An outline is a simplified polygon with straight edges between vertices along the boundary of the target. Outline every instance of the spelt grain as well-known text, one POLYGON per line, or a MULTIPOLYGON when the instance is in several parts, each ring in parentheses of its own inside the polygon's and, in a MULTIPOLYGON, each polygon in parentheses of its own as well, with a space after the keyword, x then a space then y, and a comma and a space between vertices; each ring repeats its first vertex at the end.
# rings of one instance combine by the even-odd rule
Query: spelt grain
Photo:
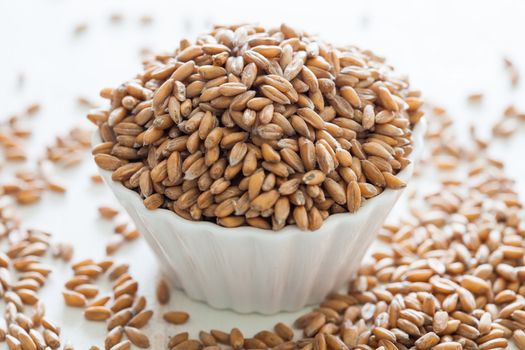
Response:
POLYGON ((240 330, 237 328, 233 328, 230 333, 229 338, 230 344, 233 349, 236 350, 243 348, 244 342, 244 337, 240 330))
POLYGON ((183 324, 187 322, 189 318, 189 314, 185 312, 179 311, 169 311, 163 314, 163 318, 166 322, 171 323, 177 325, 183 324))
POLYGON ((70 306, 78 307, 82 307, 86 305, 87 301, 84 295, 81 294, 77 292, 67 290, 62 292, 64 299, 65 303, 70 306))
POLYGON ((163 279, 162 279, 158 281, 156 291, 157 300, 158 300, 160 304, 166 304, 169 302, 170 298, 170 289, 168 283, 163 279))
POLYGON ((111 310, 103 306, 90 306, 92 307, 87 307, 84 311, 84 316, 87 320, 96 321, 100 321, 107 320, 110 316, 111 318, 111 310))
POLYGON ((138 329, 133 327, 126 326, 125 328, 124 326, 124 331, 129 340, 136 346, 142 348, 149 348, 150 346, 150 342, 148 337, 142 332, 138 329))

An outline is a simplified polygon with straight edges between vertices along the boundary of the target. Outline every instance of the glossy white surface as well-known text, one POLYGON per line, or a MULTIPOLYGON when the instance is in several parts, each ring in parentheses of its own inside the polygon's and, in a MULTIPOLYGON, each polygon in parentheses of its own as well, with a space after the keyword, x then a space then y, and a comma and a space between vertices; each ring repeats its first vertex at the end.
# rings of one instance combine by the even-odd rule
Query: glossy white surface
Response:
MULTIPOLYGON (((133 75, 140 67, 139 49, 147 45, 156 50, 171 49, 181 36, 191 37, 212 22, 257 21, 276 24, 282 21, 305 28, 341 43, 354 43, 385 55, 399 70, 410 73, 412 84, 421 88, 429 99, 447 107, 457 119, 462 130, 467 130, 468 122, 476 121, 486 131, 510 101, 525 109, 523 82, 516 92, 510 89, 501 59, 504 54, 513 58, 524 76, 525 72, 525 47, 523 43, 525 3, 520 1, 392 1, 386 0, 362 1, 264 1, 264 6, 252 1, 202 1, 196 2, 112 0, 73 1, 59 0, 0 0, 0 118, 4 119, 34 100, 44 103, 42 112, 27 123, 35 128, 35 134, 27 143, 33 157, 41 154, 56 134, 65 132, 74 124, 88 125, 84 120, 85 111, 77 108, 75 98, 81 94, 102 103, 97 97, 99 87, 115 85, 133 75), (468 107, 464 98, 469 92, 485 91, 487 98, 479 107, 468 107), (78 22, 86 22, 90 27, 76 39, 71 32, 78 22), (139 17, 143 14, 155 15, 155 22, 149 27, 141 27, 139 17), (124 17, 121 25, 111 25, 108 18, 112 12, 122 13, 124 17), (27 83, 23 89, 16 89, 17 74, 24 71, 27 83)), ((116 203, 114 197, 102 186, 93 186, 87 177, 97 171, 87 157, 79 168, 59 172, 69 188, 66 196, 46 195, 41 204, 23 209, 21 213, 32 226, 50 230, 58 240, 70 240, 76 245, 76 259, 88 257, 103 258, 105 242, 112 234, 112 224, 98 219, 97 205, 116 203)), ((285 313, 271 316, 239 315, 229 311, 219 311, 189 299, 180 292, 174 292, 169 306, 159 307, 152 301, 152 307, 159 310, 177 309, 190 311, 192 318, 186 326, 165 325, 158 312, 147 329, 155 340, 151 349, 162 349, 166 336, 186 329, 195 337, 199 329, 216 328, 226 330, 238 325, 246 334, 265 328, 271 328, 278 320, 291 321, 300 313, 285 313)), ((80 310, 64 307, 59 296, 64 280, 70 276, 69 267, 60 263, 41 293, 51 318, 62 325, 64 337, 75 342, 77 349, 85 349, 94 344, 101 345, 105 332, 105 325, 84 321, 80 310)), ((158 264, 143 239, 127 245, 116 253, 116 260, 132 262, 131 272, 140 282, 140 291, 153 301, 154 282, 158 273, 158 264)), ((509 173, 516 178, 519 190, 525 195, 523 151, 525 147, 525 131, 522 127, 511 141, 498 142, 492 153, 506 160, 509 173)), ((433 177, 427 177, 417 189, 423 192, 432 187, 433 177)), ((396 218, 401 210, 399 205, 390 217, 396 218)), ((10 177, 5 165, 0 177, 10 177)), ((102 283, 107 293, 109 286, 102 283)))

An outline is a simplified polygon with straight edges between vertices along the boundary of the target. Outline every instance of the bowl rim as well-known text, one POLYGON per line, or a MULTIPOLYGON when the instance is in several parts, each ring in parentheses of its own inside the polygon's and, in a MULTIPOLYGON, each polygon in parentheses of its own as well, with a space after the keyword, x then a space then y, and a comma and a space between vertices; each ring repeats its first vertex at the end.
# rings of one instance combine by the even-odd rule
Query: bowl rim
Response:
MULTIPOLYGON (((207 221, 193 221, 185 219, 169 209, 159 208, 152 210, 147 209, 144 205, 141 196, 136 192, 127 188, 119 182, 111 179, 111 171, 105 170, 96 165, 106 184, 110 188, 120 204, 120 194, 126 197, 136 209, 148 215, 158 216, 159 220, 169 220, 173 221, 175 225, 179 224, 186 225, 198 225, 204 229, 218 235, 226 235, 229 237, 241 236, 246 237, 254 236, 265 239, 275 239, 292 238, 297 235, 303 235, 316 236, 326 234, 332 231, 328 227, 333 225, 342 219, 346 219, 350 221, 364 219, 373 206, 380 200, 389 195, 401 194, 406 187, 399 189, 386 189, 376 197, 366 200, 359 210, 354 213, 339 213, 331 215, 325 220, 320 228, 314 231, 305 231, 301 230, 295 225, 288 225, 281 229, 276 231, 248 226, 240 226, 231 228, 207 221)), ((427 125, 425 117, 422 117, 412 130, 413 144, 414 145, 412 153, 407 157, 412 162, 396 175, 408 184, 412 176, 414 166, 419 157, 422 152, 424 145, 424 135, 426 131, 427 125)), ((92 145, 100 144, 101 140, 98 132, 94 131, 92 138, 92 145)))

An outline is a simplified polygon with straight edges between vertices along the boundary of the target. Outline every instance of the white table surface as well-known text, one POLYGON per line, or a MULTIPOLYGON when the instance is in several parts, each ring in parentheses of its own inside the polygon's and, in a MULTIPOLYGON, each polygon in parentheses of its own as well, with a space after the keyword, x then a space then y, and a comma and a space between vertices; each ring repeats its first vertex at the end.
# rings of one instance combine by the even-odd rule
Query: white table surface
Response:
MULTIPOLYGON (((509 102, 525 110, 523 81, 520 89, 512 90, 502 63, 503 55, 510 56, 525 75, 525 46, 523 42, 525 2, 519 1, 327 1, 167 1, 133 1, 103 0, 77 1, 55 0, 0 0, 0 120, 24 109, 29 102, 39 101, 43 110, 27 123, 35 132, 27 143, 31 157, 36 158, 57 134, 64 133, 74 125, 88 126, 84 116, 86 111, 77 106, 76 97, 84 96, 101 103, 97 93, 101 87, 117 85, 140 70, 139 49, 171 50, 182 36, 190 38, 203 31, 212 23, 255 22, 274 25, 283 21, 319 34, 338 43, 354 43, 386 56, 399 70, 410 74, 413 85, 421 88, 426 98, 447 108, 457 118, 459 129, 466 130, 468 123, 474 121, 488 129, 509 102), (478 108, 469 107, 464 99, 470 92, 484 92, 488 96, 478 108), (75 38, 72 30, 79 22, 89 25, 85 33, 75 38), (142 15, 150 15, 155 19, 150 27, 141 26, 139 20, 142 15), (111 24, 109 18, 112 13, 122 14, 121 24, 111 24), (20 72, 26 76, 24 88, 16 88, 20 72)), ((87 155, 80 167, 58 172, 69 188, 65 195, 46 194, 42 202, 22 209, 21 214, 27 224, 53 232, 55 241, 68 241, 75 245, 75 259, 104 257, 106 240, 112 235, 112 224, 99 219, 97 207, 104 204, 115 205, 115 200, 103 185, 92 185, 88 176, 97 172, 94 164, 87 155)), ((163 349, 168 335, 188 329, 195 337, 198 330, 215 328, 225 330, 238 325, 246 334, 272 326, 278 321, 292 321, 299 313, 269 316, 243 315, 212 309, 203 304, 189 300, 179 291, 173 292, 170 305, 160 308, 154 304, 154 285, 158 272, 156 260, 142 239, 125 246, 114 255, 117 260, 130 262, 132 275, 140 282, 140 293, 146 295, 156 310, 176 309, 190 311, 191 321, 183 326, 166 325, 158 312, 145 330, 152 335, 152 349, 163 349)), ((80 349, 102 344, 105 333, 105 324, 84 321, 81 310, 64 307, 60 293, 64 281, 72 274, 67 264, 59 264, 40 294, 47 304, 49 317, 62 326, 64 338, 72 341, 80 349)), ((524 169, 525 131, 522 126, 512 141, 498 142, 492 153, 505 160, 510 174, 516 179, 519 190, 525 194, 524 169)), ((9 178, 12 169, 4 165, 0 178, 9 178)), ((0 349, 6 348, 5 343, 0 343, 0 349)))

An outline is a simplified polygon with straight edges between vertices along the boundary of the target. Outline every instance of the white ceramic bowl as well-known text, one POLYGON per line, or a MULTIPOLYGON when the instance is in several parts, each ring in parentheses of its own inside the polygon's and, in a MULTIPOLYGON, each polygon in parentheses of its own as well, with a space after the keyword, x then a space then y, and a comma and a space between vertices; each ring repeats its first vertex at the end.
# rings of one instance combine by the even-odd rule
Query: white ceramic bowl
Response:
MULTIPOLYGON (((187 220, 166 209, 147 210, 139 194, 126 188, 119 182, 112 181, 111 172, 101 170, 101 175, 132 219, 157 256, 163 271, 175 286, 184 290, 188 296, 217 308, 228 308, 242 313, 255 312, 270 314, 282 311, 295 311, 306 305, 320 302, 326 295, 347 283, 355 273, 367 249, 376 237, 376 233, 401 195, 404 191, 387 189, 376 197, 369 200, 354 214, 343 213, 330 216, 316 232, 300 231, 296 226, 289 226, 277 232, 248 227, 227 228, 208 222, 195 222, 187 220)), ((413 162, 397 175, 407 184, 412 175, 414 163, 423 147, 423 137, 426 120, 422 119, 415 128, 413 134, 414 150, 410 157, 413 162)), ((101 141, 95 132, 94 145, 101 141)))

